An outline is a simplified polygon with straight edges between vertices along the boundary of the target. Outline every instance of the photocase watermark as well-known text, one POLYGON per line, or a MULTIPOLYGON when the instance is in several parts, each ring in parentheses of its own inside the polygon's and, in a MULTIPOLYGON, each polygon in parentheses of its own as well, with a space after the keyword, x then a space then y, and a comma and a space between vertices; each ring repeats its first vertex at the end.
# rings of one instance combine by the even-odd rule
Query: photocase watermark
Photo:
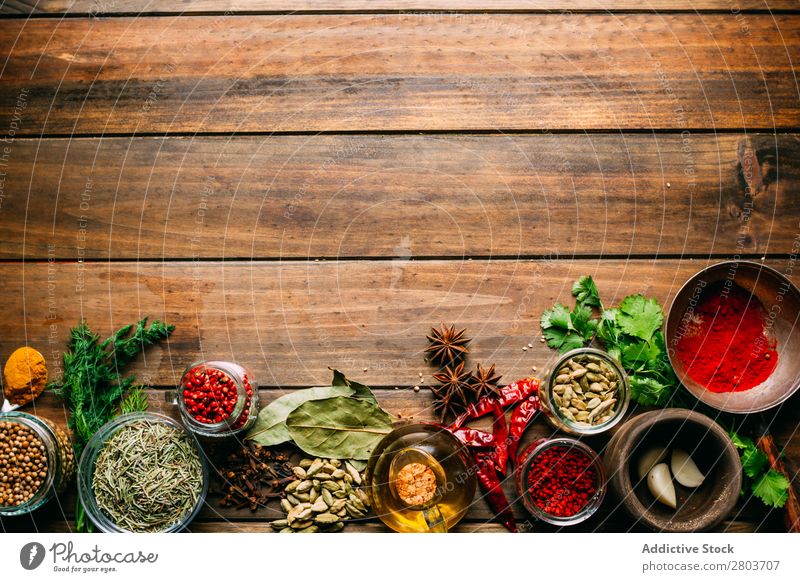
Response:
POLYGON ((192 232, 190 239, 190 246, 192 258, 194 266, 192 280, 192 293, 195 295, 199 292, 201 283, 204 279, 204 274, 203 270, 199 268, 203 248, 201 243, 203 230, 205 223, 210 201, 215 194, 216 186, 216 180, 214 176, 207 176, 200 193, 198 203, 195 211, 195 215, 192 232))
MULTIPOLYGON (((182 45, 176 50, 171 52, 171 57, 162 67, 160 76, 152 85, 140 109, 140 115, 145 115, 158 100, 160 95, 171 80, 175 78, 175 72, 187 53, 196 50, 197 45, 194 36, 192 40, 182 45)), ((213 33, 222 26, 224 17, 231 15, 234 12, 229 10, 212 20, 203 20, 204 24, 197 29, 197 34, 213 33)), ((113 2, 106 4, 100 4, 104 7, 104 11, 109 9, 105 7, 109 4, 113 7, 113 2)))
POLYGON ((306 196, 311 185, 317 183, 321 177, 344 161, 350 159, 367 148, 366 140, 360 139, 353 139, 346 141, 338 147, 325 159, 321 165, 314 169, 310 175, 306 177, 292 200, 286 207, 283 217, 291 221, 300 203, 306 196))
POLYGON ((11 121, 0 137, 0 209, 2 209, 6 194, 5 190, 7 173, 6 172, 10 158, 13 143, 16 135, 21 127, 23 111, 27 106, 27 102, 29 91, 27 88, 22 88, 19 93, 15 101, 11 121))
POLYGON ((83 291, 85 286, 86 272, 86 243, 88 239, 89 231, 89 218, 88 213, 91 206, 92 193, 94 188, 94 183, 91 174, 86 180, 83 192, 81 193, 79 201, 79 207, 80 213, 77 220, 76 245, 76 251, 77 267, 75 285, 75 293, 80 295, 83 291))
POLYGON ((59 317, 58 310, 57 293, 58 285, 57 281, 56 256, 56 248, 55 244, 49 243, 47 249, 47 313, 45 318, 48 323, 48 337, 47 339, 50 356, 48 360, 52 377, 60 377, 62 374, 62 363, 63 343, 59 337, 59 328, 58 323, 59 317))
POLYGON ((159 558, 159 553, 139 551, 119 551, 115 552, 105 551, 97 544, 86 550, 77 549, 72 541, 65 543, 59 542, 52 544, 48 550, 40 542, 30 542, 21 547, 19 558, 21 567, 29 571, 37 569, 44 564, 47 558, 54 572, 87 574, 88 573, 111 573, 119 571, 119 566, 136 564, 140 565, 155 564, 159 558))
POLYGON ((405 267, 410 261, 412 257, 411 246, 411 237, 408 235, 403 235, 398 245, 393 248, 393 257, 391 265, 391 279, 389 289, 395 289, 402 279, 405 267))
POLYGON ((40 566, 44 560, 46 553, 43 545, 37 542, 30 542, 23 546, 20 552, 20 565, 26 570, 34 570, 40 566))

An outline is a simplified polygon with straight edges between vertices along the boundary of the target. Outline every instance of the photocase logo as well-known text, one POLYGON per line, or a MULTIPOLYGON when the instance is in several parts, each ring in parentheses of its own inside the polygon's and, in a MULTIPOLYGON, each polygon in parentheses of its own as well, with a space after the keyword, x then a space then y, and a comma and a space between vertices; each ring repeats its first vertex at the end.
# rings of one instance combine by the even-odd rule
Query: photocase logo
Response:
POLYGON ((23 546, 20 552, 20 562, 23 568, 27 570, 33 570, 39 567, 42 563, 45 557, 46 552, 44 546, 37 542, 30 542, 23 546))

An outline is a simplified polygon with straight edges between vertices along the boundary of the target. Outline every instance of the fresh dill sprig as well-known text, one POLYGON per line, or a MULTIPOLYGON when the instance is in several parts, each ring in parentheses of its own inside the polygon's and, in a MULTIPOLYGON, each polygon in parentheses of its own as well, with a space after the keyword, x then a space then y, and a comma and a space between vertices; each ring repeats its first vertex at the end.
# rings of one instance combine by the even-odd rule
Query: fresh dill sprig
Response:
MULTIPOLYGON (((63 399, 69 411, 69 425, 73 433, 73 444, 78 457, 89 440, 100 428, 119 413, 147 410, 147 398, 141 386, 136 385, 134 376, 121 377, 120 370, 148 346, 167 338, 175 327, 155 320, 147 327, 147 317, 135 324, 125 326, 101 343, 98 335, 91 332, 86 321, 81 321, 77 327, 71 329, 67 349, 63 357, 63 371, 62 378, 49 384, 49 388, 63 399)), ((91 531, 91 526, 86 518, 83 508, 78 501, 76 521, 78 531, 91 531)))

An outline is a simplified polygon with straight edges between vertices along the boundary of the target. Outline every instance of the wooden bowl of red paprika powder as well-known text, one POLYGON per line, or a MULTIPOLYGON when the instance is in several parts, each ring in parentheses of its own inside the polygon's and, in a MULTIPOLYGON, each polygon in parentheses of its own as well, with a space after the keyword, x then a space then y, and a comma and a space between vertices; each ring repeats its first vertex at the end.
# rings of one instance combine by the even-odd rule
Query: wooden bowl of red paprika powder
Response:
POLYGON ((677 294, 669 310, 665 325, 665 335, 670 361, 680 381, 699 400, 716 409, 734 413, 750 413, 766 410, 786 401, 800 386, 800 360, 793 356, 800 352, 800 292, 787 277, 772 268, 750 261, 726 261, 703 269, 687 281, 677 294))

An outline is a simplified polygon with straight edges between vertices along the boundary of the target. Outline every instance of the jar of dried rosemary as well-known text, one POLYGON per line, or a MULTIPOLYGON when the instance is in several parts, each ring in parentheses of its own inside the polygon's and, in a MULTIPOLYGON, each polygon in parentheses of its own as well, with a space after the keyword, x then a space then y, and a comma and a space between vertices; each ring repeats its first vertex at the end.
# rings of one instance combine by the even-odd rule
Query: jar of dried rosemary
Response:
POLYGON ((0 516, 19 515, 33 511, 63 491, 74 474, 74 454, 72 446, 66 434, 49 420, 21 412, 0 413, 0 516))
POLYGON ((78 492, 87 514, 101 532, 169 532, 180 531, 191 521, 203 505, 207 493, 208 481, 207 465, 197 439, 173 419, 159 414, 138 412, 119 416, 100 429, 88 443, 81 457, 78 472, 78 492))

